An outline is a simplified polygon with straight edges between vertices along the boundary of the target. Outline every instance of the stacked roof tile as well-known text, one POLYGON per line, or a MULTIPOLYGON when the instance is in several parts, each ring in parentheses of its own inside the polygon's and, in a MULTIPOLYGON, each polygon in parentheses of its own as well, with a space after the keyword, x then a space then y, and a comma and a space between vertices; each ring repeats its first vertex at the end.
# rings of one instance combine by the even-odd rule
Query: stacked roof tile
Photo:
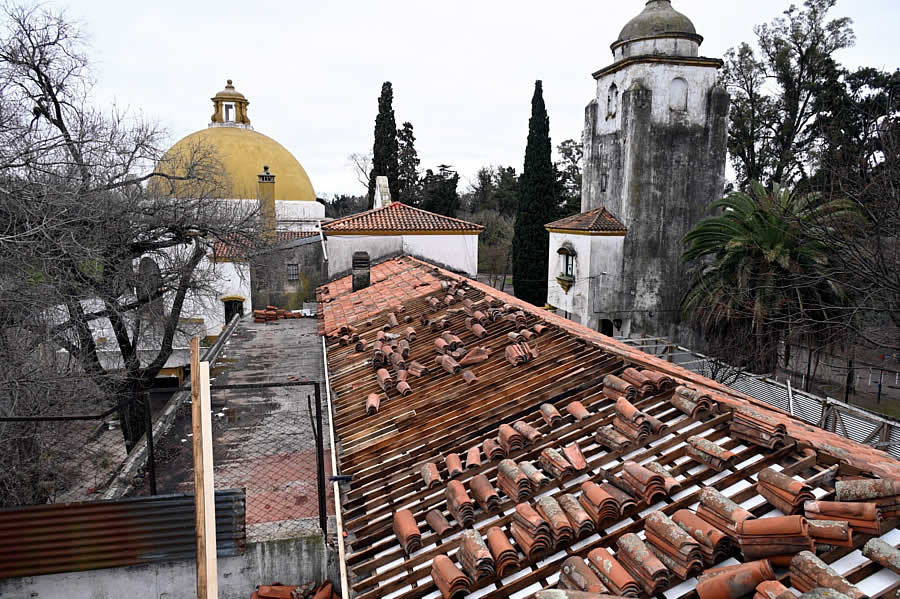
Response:
MULTIPOLYGON (((743 579, 748 597, 776 586, 756 587, 767 581, 793 588, 790 566, 802 548, 815 550, 820 560, 832 565, 876 535, 890 535, 890 528, 853 528, 881 509, 896 517, 897 489, 892 483, 846 484, 856 480, 900 480, 900 464, 885 454, 808 426, 715 383, 483 286, 407 257, 373 267, 371 288, 353 294, 346 279, 320 289, 320 330, 328 335, 328 362, 335 401, 334 423, 342 444, 341 473, 353 477, 342 500, 352 590, 363 599, 389 596, 405 598, 477 594, 488 597, 526 597, 547 586, 570 591, 597 587, 593 574, 613 594, 664 591, 674 599, 696 590, 701 597, 738 599, 719 566, 739 565, 742 547, 773 556, 747 565, 743 579), (460 373, 437 367, 417 379, 414 392, 407 396, 379 389, 370 356, 338 342, 342 326, 354 326, 364 341, 374 340, 388 312, 444 323, 437 330, 417 325, 417 337, 409 342, 409 359, 436 365, 435 340, 450 332, 465 348, 484 347, 488 358, 470 367, 478 381, 468 386, 460 373), (405 553, 391 525, 398 510, 409 510, 418 522, 426 521, 419 552, 405 553), (835 510, 818 505, 835 499, 838 484, 848 505, 861 503, 872 507, 844 525, 808 524, 835 510), (492 576, 472 574, 473 556, 460 552, 465 541, 485 560, 485 553, 463 534, 469 528, 484 538, 496 571, 492 576), (516 341, 509 334, 540 327, 542 333, 527 340, 538 355, 516 366, 506 360, 505 348, 516 341), (802 503, 807 512, 788 519, 757 488, 773 484, 792 511, 802 503), (750 408, 742 423, 755 430, 733 430, 735 408, 750 408), (366 401, 370 393, 380 393, 378 414, 366 414, 366 401), (626 423, 617 444, 607 442, 616 420, 626 423), (430 473, 426 481, 420 472, 423 462, 436 465, 440 482, 430 473), (484 333, 476 336, 469 321, 481 311, 484 333), (769 541, 780 534, 790 540, 788 550, 769 541), (681 407, 671 401, 679 385, 694 393, 681 393, 681 407), (797 481, 796 485, 771 474, 759 475, 764 469, 797 481), (703 569, 702 582, 693 579, 703 569)), ((873 596, 897 590, 900 580, 881 577, 884 567, 863 557, 860 566, 837 571, 852 585, 863 585, 873 596)), ((884 536, 892 546, 900 542, 898 536, 884 536)))

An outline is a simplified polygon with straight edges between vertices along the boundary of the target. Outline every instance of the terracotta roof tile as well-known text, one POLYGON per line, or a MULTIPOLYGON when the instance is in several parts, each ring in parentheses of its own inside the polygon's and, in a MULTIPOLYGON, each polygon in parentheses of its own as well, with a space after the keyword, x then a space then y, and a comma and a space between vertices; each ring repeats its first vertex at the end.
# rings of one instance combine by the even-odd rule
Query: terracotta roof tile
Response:
POLYGON ((626 227, 614 216, 604 208, 601 208, 570 216, 545 225, 545 229, 551 229, 569 231, 622 233, 627 231, 626 227))
MULTIPOLYGON (((420 567, 449 554, 469 573, 479 571, 473 560, 460 558, 460 526, 485 534, 496 572, 501 570, 491 538, 504 547, 509 560, 503 576, 528 567, 510 585, 487 591, 489 596, 518 592, 564 567, 565 558, 598 556, 596 548, 620 546, 616 559, 628 580, 668 591, 697 569, 697 547, 705 567, 715 566, 743 542, 749 554, 784 550, 770 545, 770 533, 792 540, 791 552, 814 541, 828 564, 841 555, 823 546, 851 542, 857 547, 880 528, 879 510, 896 510, 898 488, 892 483, 872 483, 868 475, 900 480, 900 465, 888 455, 814 427, 719 384, 483 285, 405 256, 372 267, 372 287, 352 294, 349 276, 318 289, 321 330, 331 333, 327 343, 335 429, 342 445, 341 471, 352 476, 344 509, 344 526, 351 544, 350 567, 363 576, 352 586, 365 599, 396 592, 399 599, 432 595, 437 586, 420 567), (417 359, 432 368, 416 380, 416 392, 403 400, 390 388, 375 415, 365 416, 364 403, 369 393, 381 393, 372 366, 372 356, 341 344, 338 337, 355 334, 371 345, 379 334, 384 353, 402 353, 401 338, 408 343, 410 374, 417 359), (824 521, 808 528, 808 537, 781 525, 801 520, 766 518, 781 497, 792 512, 807 496, 806 485, 822 500, 832 499, 836 482, 863 480, 839 487, 842 495, 869 503, 839 509, 809 501, 805 517, 824 521), (398 507, 409 509, 417 522, 428 522, 421 553, 408 557, 391 531, 391 518, 398 507), (456 362, 478 347, 477 385, 468 386, 454 368, 435 367, 435 339, 441 338, 456 362), (504 355, 510 332, 537 331, 539 322, 543 332, 529 341, 537 352, 535 359, 515 366, 504 355), (381 330, 387 313, 411 318, 419 334, 411 340, 381 330), (648 514, 656 509, 673 520, 656 522, 657 533, 648 534, 648 514), (517 550, 538 563, 515 563, 517 550), (750 524, 745 535, 742 524, 755 517, 773 521, 750 524), (768 446, 770 435, 783 437, 784 445, 768 446), (482 320, 485 334, 477 337, 471 329, 482 320), (421 465, 434 464, 422 479, 421 465), (666 571, 645 566, 660 561, 666 571), (648 511, 648 501, 665 500, 648 511), (444 522, 456 520, 451 535, 444 522), (700 501, 696 512, 684 509, 700 501), (673 523, 693 539, 674 531, 673 523)), ((469 579, 473 593, 498 584, 497 575, 469 579)), ((402 371, 388 358, 380 366, 399 383, 402 371)), ((793 555, 771 555, 773 563, 786 567, 793 555)), ((703 574, 704 592, 720 585, 707 582, 715 572, 703 574)), ((613 589, 591 559, 590 565, 607 588, 613 589)), ((885 528, 896 522, 882 515, 885 528)), ((444 588, 456 574, 450 569, 444 588)))
MULTIPOLYGON (((247 256, 252 252, 262 248, 262 246, 254 245, 249 241, 243 238, 236 236, 230 239, 217 240, 213 246, 213 258, 218 261, 246 260, 247 256)), ((319 231, 277 231, 274 243, 281 243, 314 237, 319 235, 319 231)))
POLYGON ((483 226, 458 219, 441 215, 416 208, 401 203, 395 202, 390 205, 334 220, 322 226, 323 231, 330 234, 342 234, 384 232, 404 233, 429 232, 479 233, 484 230, 483 226))

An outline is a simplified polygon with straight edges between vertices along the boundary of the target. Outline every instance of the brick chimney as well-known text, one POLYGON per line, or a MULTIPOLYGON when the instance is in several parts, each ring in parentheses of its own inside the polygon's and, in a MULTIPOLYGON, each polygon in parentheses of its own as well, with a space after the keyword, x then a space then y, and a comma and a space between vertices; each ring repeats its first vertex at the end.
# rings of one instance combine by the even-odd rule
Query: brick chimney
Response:
POLYGON ((260 213, 263 229, 263 233, 266 238, 274 238, 276 227, 275 188, 275 175, 269 172, 269 166, 263 166, 263 172, 258 175, 258 185, 257 196, 260 206, 260 213))

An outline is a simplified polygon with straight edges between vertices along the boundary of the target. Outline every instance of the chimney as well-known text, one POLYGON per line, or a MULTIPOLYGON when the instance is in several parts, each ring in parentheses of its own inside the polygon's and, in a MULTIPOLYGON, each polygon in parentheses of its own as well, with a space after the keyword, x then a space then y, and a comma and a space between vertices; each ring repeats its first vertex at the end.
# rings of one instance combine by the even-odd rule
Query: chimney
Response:
POLYGON ((392 202, 388 177, 384 176, 376 176, 374 208, 379 208, 389 206, 392 202))
POLYGON ((368 287, 370 284, 370 262, 369 253, 360 251, 362 252, 354 252, 352 259, 352 291, 355 292, 368 287))
POLYGON ((260 206, 260 212, 263 228, 263 232, 264 236, 270 239, 274 238, 276 226, 275 191, 275 175, 269 172, 269 166, 263 166, 263 173, 258 174, 258 185, 257 196, 260 206))

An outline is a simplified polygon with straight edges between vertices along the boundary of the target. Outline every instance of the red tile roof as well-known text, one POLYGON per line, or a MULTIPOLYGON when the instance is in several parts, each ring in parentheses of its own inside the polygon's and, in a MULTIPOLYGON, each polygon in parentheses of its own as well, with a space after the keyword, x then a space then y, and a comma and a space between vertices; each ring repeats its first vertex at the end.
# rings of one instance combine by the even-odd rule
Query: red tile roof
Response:
MULTIPOLYGON (((236 238, 229 240, 217 240, 213 247, 213 258, 218 261, 223 261, 246 260, 248 254, 258 248, 253 246, 251 241, 243 238, 236 238)), ((318 231, 277 231, 275 241, 277 243, 299 240, 319 235, 318 231)))
MULTIPOLYGON (((373 599, 391 593, 403 599, 431 596, 437 590, 429 565, 445 556, 469 575, 472 591, 484 590, 488 599, 523 595, 522 591, 545 585, 572 558, 583 559, 596 549, 619 547, 615 557, 624 559, 629 549, 662 559, 673 570, 665 588, 681 584, 680 570, 697 570, 696 560, 683 560, 674 550, 692 542, 660 516, 654 516, 658 531, 639 545, 636 541, 654 509, 669 518, 703 500, 719 502, 696 516, 740 542, 744 539, 736 518, 765 517, 774 507, 757 488, 757 475, 766 468, 777 468, 788 476, 800 476, 822 501, 833 497, 838 480, 870 475, 900 479, 900 463, 885 453, 822 430, 720 384, 474 281, 407 256, 372 266, 372 286, 353 294, 350 276, 318 288, 320 332, 327 333, 329 379, 334 400, 334 425, 341 444, 341 473, 352 477, 342 510, 353 589, 361 599, 373 599), (508 567, 515 580, 480 574, 462 547, 460 520, 465 528, 513 540, 527 558, 508 567), (413 391, 402 395, 378 382, 373 366, 372 344, 383 344, 383 353, 391 353, 391 338, 415 327, 403 359, 429 368, 420 374, 386 363, 380 375, 407 381, 413 391), (471 386, 456 369, 442 368, 434 358, 451 359, 451 350, 434 340, 456 335, 467 350, 484 347, 487 359, 470 367, 477 379, 471 386), (409 509, 419 527, 421 550, 409 556, 391 529, 395 512, 409 509), (505 347, 526 343, 535 355, 529 362, 513 364, 506 360, 505 347), (620 428, 621 446, 603 448, 598 432, 618 423, 630 425, 620 428), (725 457, 713 467, 690 451, 690 439, 697 437, 712 456, 725 457), (578 514, 589 507, 605 519, 591 532, 578 514), (586 527, 575 543, 561 511, 586 527), (374 392, 381 398, 377 414, 366 413, 366 399, 374 392), (360 336, 362 350, 338 338, 343 326, 348 337, 360 336), (426 487, 421 468, 427 462, 437 467, 439 480, 430 472, 426 487), (766 437, 775 431, 784 438, 775 448, 767 445, 766 437), (680 394, 680 407, 671 401, 683 384, 697 392, 680 394), (575 401, 588 413, 576 417, 575 401), (641 487, 632 498, 623 489, 641 487), (693 409, 702 400, 711 410, 693 409), (510 441, 517 432, 525 446, 510 441), (466 470, 461 469, 460 456, 466 456, 466 470), (585 501, 586 491, 598 502, 585 501)), ((703 554, 707 568, 726 557, 712 545, 703 554)), ((822 559, 831 564, 850 548, 820 550, 822 559)), ((865 533, 856 532, 856 546, 868 540, 865 533)), ((897 522, 884 517, 885 532, 897 522)), ((894 505, 892 496, 877 500, 894 505)))
POLYGON ((628 229, 609 212, 605 208, 601 208, 567 217, 545 225, 546 229, 551 230, 576 231, 602 233, 625 233, 628 229))
POLYGON ((321 229, 330 234, 385 233, 403 233, 412 234, 424 232, 433 233, 475 234, 484 230, 484 226, 430 212, 395 202, 387 206, 348 216, 323 225, 321 229))

